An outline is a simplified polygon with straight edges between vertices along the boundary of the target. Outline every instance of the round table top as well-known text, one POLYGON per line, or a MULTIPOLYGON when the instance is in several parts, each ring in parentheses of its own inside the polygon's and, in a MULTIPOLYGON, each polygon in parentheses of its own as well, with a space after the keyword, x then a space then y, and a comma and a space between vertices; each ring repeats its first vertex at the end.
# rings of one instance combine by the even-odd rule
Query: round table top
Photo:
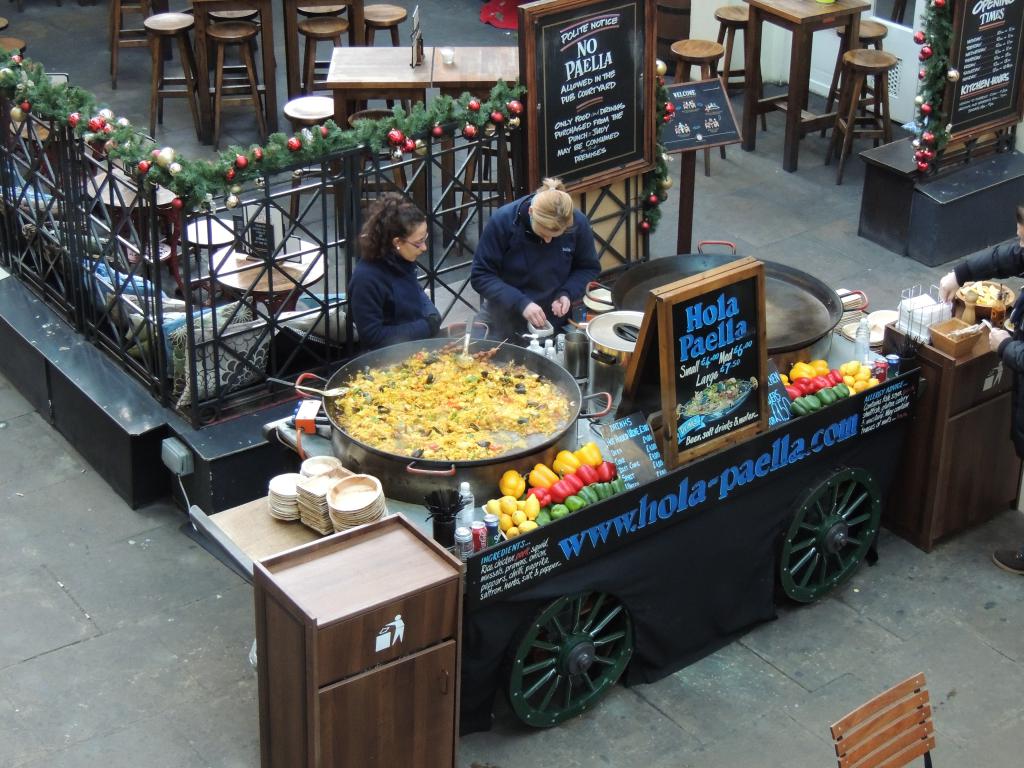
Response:
POLYGON ((7 18, 1 17, 0 18, 0 30, 4 30, 5 29, 9 26, 9 22, 7 18))
POLYGON ((324 277, 324 259, 320 246, 312 242, 291 240, 288 244, 290 250, 276 256, 273 269, 268 269, 264 259, 254 259, 229 247, 216 252, 213 259, 215 280, 222 285, 236 291, 270 296, 290 293, 293 288, 310 286, 324 277), (296 261, 285 260, 296 256, 296 261))
POLYGON ((215 217, 200 217, 189 220, 185 227, 184 238, 187 242, 195 245, 220 247, 234 243, 235 237, 233 226, 228 222, 215 217))

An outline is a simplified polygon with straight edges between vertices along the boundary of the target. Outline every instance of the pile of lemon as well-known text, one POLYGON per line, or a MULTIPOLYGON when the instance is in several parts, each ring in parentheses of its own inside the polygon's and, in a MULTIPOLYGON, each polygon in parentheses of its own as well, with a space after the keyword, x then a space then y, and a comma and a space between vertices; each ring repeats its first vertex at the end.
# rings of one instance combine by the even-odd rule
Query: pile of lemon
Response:
POLYGON ((852 392, 858 393, 878 385, 880 383, 878 379, 873 376, 871 367, 856 360, 853 360, 842 364, 839 368, 839 372, 843 377, 843 382, 850 388, 852 392))
POLYGON ((485 505, 486 512, 496 515, 499 520, 499 529, 505 534, 506 538, 513 538, 521 534, 534 530, 539 526, 536 520, 540 511, 539 501, 536 496, 530 495, 520 501, 511 496, 503 496, 498 499, 491 499, 485 505))

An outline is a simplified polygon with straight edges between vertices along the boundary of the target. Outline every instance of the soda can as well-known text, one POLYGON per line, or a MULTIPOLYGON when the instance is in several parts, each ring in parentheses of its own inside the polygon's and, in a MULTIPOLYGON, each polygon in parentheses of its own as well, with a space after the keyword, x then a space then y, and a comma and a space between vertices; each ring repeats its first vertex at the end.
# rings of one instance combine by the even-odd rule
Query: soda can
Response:
POLYGON ((872 376, 877 379, 879 383, 885 382, 889 366, 887 361, 883 359, 879 359, 874 361, 871 366, 872 376))
POLYGON ((473 521, 471 525, 471 531, 473 542, 473 550, 476 552, 481 551, 487 547, 487 530, 484 521, 473 521))
POLYGON ((885 356, 885 359, 888 364, 888 375, 897 376, 900 372, 900 357, 895 354, 890 354, 885 356))
POLYGON ((456 554, 464 563, 473 553, 473 537, 470 527, 460 526, 455 529, 454 536, 456 554))
POLYGON ((501 540, 498 515, 488 513, 484 515, 484 523, 486 528, 487 538, 487 545, 492 546, 497 545, 501 540))

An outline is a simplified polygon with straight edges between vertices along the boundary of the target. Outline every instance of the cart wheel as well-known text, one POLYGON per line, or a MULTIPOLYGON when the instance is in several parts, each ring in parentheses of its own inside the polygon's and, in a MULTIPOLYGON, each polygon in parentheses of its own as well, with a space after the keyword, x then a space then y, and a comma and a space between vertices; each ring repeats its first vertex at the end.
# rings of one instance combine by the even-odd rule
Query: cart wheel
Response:
POLYGON ((619 600, 606 593, 586 592, 559 598, 546 606, 533 620, 515 650, 509 681, 509 697, 514 712, 526 724, 537 727, 550 727, 569 719, 594 706, 617 681, 632 655, 633 643, 631 620, 628 612, 619 600))
POLYGON ((879 526, 881 507, 879 490, 870 473, 862 469, 847 468, 837 471, 808 494, 797 510, 784 540, 780 561, 782 587, 789 598, 805 604, 814 601, 845 581, 856 571, 871 545, 879 526))

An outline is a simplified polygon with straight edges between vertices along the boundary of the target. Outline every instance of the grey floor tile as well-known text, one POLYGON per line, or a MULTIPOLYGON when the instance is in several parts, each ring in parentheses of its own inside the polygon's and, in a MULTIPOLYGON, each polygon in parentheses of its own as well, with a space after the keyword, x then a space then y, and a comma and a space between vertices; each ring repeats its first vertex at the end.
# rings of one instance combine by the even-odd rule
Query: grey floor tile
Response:
POLYGON ((0 494, 15 492, 25 493, 57 483, 76 474, 80 474, 87 468, 78 456, 66 450, 67 445, 46 423, 37 413, 33 412, 6 420, 6 425, 0 432, 0 465, 5 469, 0 475, 0 494))
POLYGON ((254 681, 248 690, 231 689, 223 695, 212 695, 200 702, 170 712, 162 725, 169 728, 176 737, 175 743, 181 746, 188 745, 202 757, 202 765, 218 768, 255 768, 260 762, 257 688, 254 681))
POLYGON ((34 412, 31 404, 10 384, 5 381, 0 384, 0 424, 4 425, 1 429, 6 429, 8 421, 34 412))

